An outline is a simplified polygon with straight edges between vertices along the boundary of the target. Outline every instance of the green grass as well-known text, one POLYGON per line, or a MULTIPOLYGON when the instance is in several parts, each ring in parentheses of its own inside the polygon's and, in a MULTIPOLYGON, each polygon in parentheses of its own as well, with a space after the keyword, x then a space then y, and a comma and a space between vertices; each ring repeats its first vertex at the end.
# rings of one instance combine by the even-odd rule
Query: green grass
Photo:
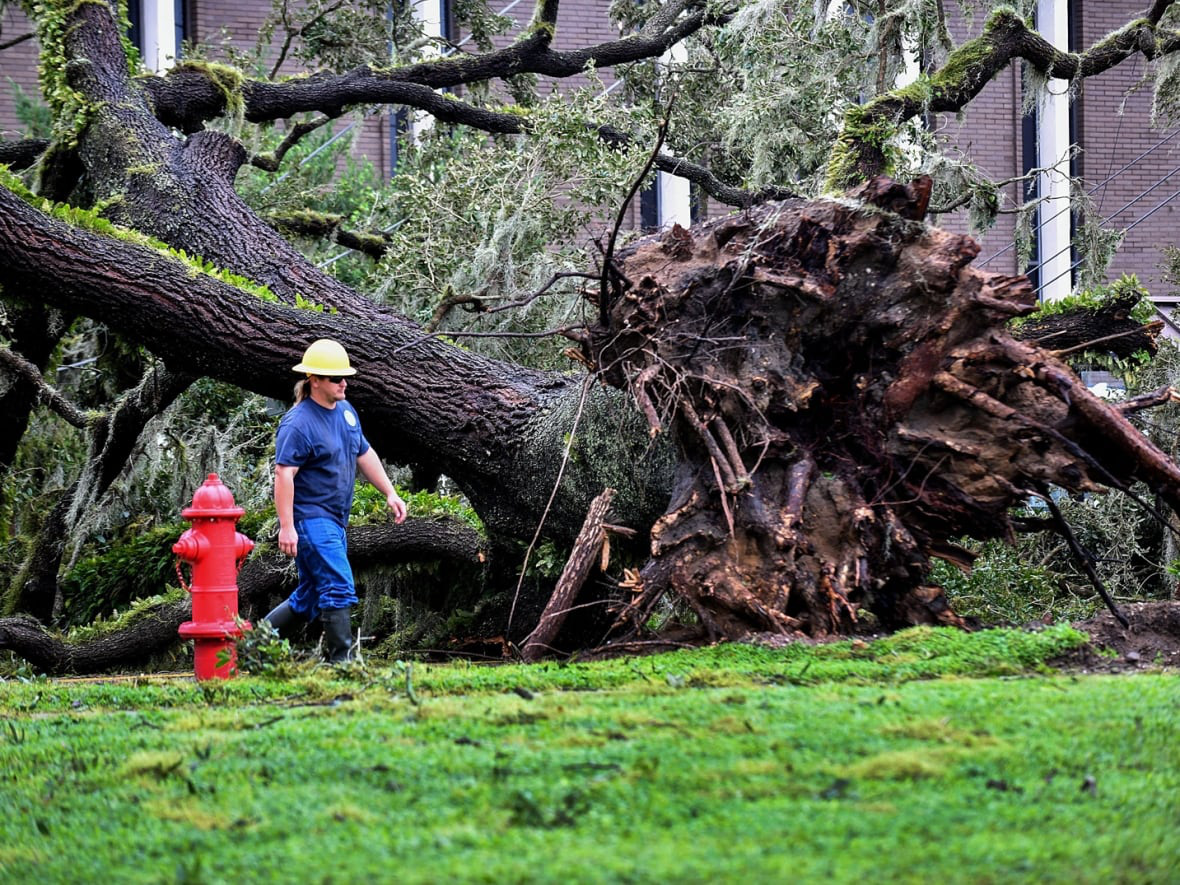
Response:
POLYGON ((1045 662, 1083 639, 1062 626, 1039 633, 914 630, 875 643, 774 649, 731 645, 659 656, 560 666, 411 665, 372 669, 349 679, 315 675, 287 682, 249 678, 206 687, 188 681, 85 683, 40 680, 0 683, 0 880, 7 882, 678 882, 735 881, 1166 882, 1180 879, 1180 683, 1169 673, 1103 678, 1045 674, 1045 662))

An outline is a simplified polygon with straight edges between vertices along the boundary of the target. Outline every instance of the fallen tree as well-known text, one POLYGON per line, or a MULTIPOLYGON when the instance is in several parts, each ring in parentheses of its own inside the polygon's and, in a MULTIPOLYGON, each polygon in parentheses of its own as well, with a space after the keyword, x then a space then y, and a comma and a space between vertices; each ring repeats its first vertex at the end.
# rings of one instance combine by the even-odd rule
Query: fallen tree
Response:
MULTIPOLYGON (((976 271, 969 264, 978 251, 973 239, 927 227, 921 220, 929 182, 905 186, 877 178, 850 199, 771 203, 697 228, 649 237, 622 251, 600 307, 605 320, 580 342, 597 377, 632 394, 654 437, 666 437, 678 455, 669 504, 651 527, 651 558, 628 585, 620 620, 635 631, 668 591, 689 602, 709 638, 732 638, 756 632, 821 635, 850 630, 866 608, 884 625, 958 622, 939 589, 925 583, 932 556, 969 566, 970 556, 953 544, 958 536, 1011 537, 1010 507, 1053 486, 1082 494, 1144 482, 1174 508, 1180 505, 1180 470, 1129 423, 1125 412, 1096 399, 1052 352, 1013 338, 1005 323, 1035 306, 1028 279, 976 271)), ((216 281, 193 280, 177 265, 175 298, 158 254, 45 219, 0 193, 0 255, 15 274, 54 273, 59 287, 49 300, 68 310, 88 310, 88 267, 113 260, 126 269, 151 260, 155 266, 148 317, 137 273, 103 294, 104 315, 114 328, 129 323, 168 359, 210 360, 220 347, 217 313, 263 330, 293 313, 216 281), (205 317, 209 332, 175 344, 149 330, 176 327, 196 304, 221 306, 205 317), (22 264, 30 237, 54 244, 34 266, 22 264)), ((367 333, 359 362, 368 398, 384 381, 374 366, 404 344, 431 346, 397 321, 383 332, 326 315, 315 329, 351 342, 367 333)), ((533 373, 513 393, 519 432, 547 410, 520 393, 553 390, 570 397, 570 386, 533 373)), ((270 352, 256 364, 282 366, 295 351, 279 334, 267 334, 255 345, 270 352)), ((402 412, 398 424, 404 436, 446 430, 402 412)), ((624 502, 612 519, 647 528, 642 510, 624 502)), ((29 632, 9 625, 4 645, 27 650, 29 632)), ((242 366, 223 360, 219 372, 238 378, 242 366)), ((506 439, 504 424, 482 440, 506 439)), ((489 419, 507 414, 502 400, 489 419)), ((573 387, 585 406, 587 387, 573 387)))
MULTIPOLYGON (((1004 324, 1033 307, 1027 280, 976 272, 974 241, 925 226, 929 181, 906 186, 878 177, 846 197, 765 201, 785 190, 723 188, 710 172, 655 150, 648 166, 677 171, 745 210, 728 218, 604 250, 590 326, 564 328, 593 374, 547 373, 484 357, 445 343, 314 266, 249 208, 233 186, 243 163, 272 169, 282 158, 252 158, 233 135, 201 128, 219 114, 266 122, 317 109, 332 120, 350 102, 389 101, 427 110, 446 120, 514 136, 528 130, 520 113, 476 107, 433 89, 523 72, 569 77, 593 57, 620 63, 655 57, 690 33, 729 16, 688 0, 657 10, 638 36, 566 53, 551 49, 557 3, 538 4, 534 29, 509 49, 462 59, 270 82, 240 81, 232 91, 210 70, 185 66, 164 77, 131 78, 111 10, 103 3, 38 5, 38 38, 60 52, 52 76, 59 130, 41 161, 40 194, 30 194, 11 178, 0 192, 0 257, 5 297, 23 298, 18 346, 36 372, 45 370, 71 315, 91 317, 150 351, 176 379, 214 377, 278 399, 287 396, 293 366, 309 339, 332 336, 348 346, 359 373, 349 392, 377 449, 387 460, 455 479, 499 545, 544 536, 572 542, 596 494, 615 489, 609 522, 635 530, 642 563, 610 598, 623 636, 640 630, 660 598, 672 593, 694 610, 706 639, 758 632, 823 635, 850 629, 869 610, 884 625, 958 622, 927 576, 932 556, 970 564, 953 538, 1010 536, 1009 506, 1056 486, 1081 494, 1143 481, 1174 507, 1180 472, 1127 423, 1125 413, 1095 400, 1052 352, 1015 339, 1004 324)), ((967 103, 989 78, 1018 55, 1045 70, 1065 70, 1079 58, 1046 53, 1013 15, 997 13, 979 43, 952 56, 928 85, 934 106, 913 100, 913 91, 886 94, 849 119, 828 179, 841 184, 882 170, 890 120, 967 103)), ((1153 59, 1180 46, 1159 24, 1170 3, 1156 3, 1147 18, 1120 31, 1116 52, 1077 70, 1088 76, 1140 51, 1153 59)), ((0 456, 8 455, 44 389, 25 377, 4 392, 18 419, 0 431, 0 456)), ((61 552, 48 537, 39 580, 25 587, 22 607, 51 613, 54 569, 61 552)), ((498 621, 511 643, 528 636, 544 601, 512 599, 498 621)), ((0 645, 20 651, 29 621, 1 622, 0 645)), ((622 149, 632 137, 604 125, 593 136, 622 149)))

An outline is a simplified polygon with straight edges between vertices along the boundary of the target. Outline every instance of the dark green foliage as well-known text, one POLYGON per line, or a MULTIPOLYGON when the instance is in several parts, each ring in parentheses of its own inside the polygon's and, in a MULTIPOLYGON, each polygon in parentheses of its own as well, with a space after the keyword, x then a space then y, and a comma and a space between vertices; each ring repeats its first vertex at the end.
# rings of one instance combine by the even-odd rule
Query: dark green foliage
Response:
MULTIPOLYGON (((458 495, 443 494, 422 490, 414 493, 400 488, 399 493, 407 505, 409 513, 415 518, 445 517, 462 521, 481 533, 485 531, 481 521, 466 499, 458 495)), ((350 525, 379 523, 392 519, 384 497, 375 487, 362 480, 357 484, 350 516, 350 525)))
POLYGON ((177 559, 170 549, 188 525, 183 523, 174 523, 131 534, 126 540, 113 544, 82 560, 60 580, 65 605, 62 616, 65 625, 83 625, 125 607, 134 600, 159 595, 168 586, 177 584, 175 565, 177 559))
POLYGON ((237 667, 239 672, 252 675, 279 678, 288 678, 295 673, 294 659, 289 641, 281 638, 269 621, 259 617, 256 622, 248 626, 239 620, 242 632, 235 642, 237 667))
POLYGON ((25 130, 25 134, 31 138, 49 138, 52 133, 52 115, 49 108, 43 103, 28 95, 19 84, 9 78, 7 79, 12 89, 15 114, 25 130))
MULTIPOLYGON (((931 575, 931 581, 945 589, 955 611, 962 616, 976 619, 985 624, 1023 624, 1043 620, 1088 618, 1100 604, 1091 587, 1067 584, 1062 577, 1031 558, 1031 545, 1044 541, 1029 541, 1016 548, 1001 541, 990 541, 984 544, 966 541, 966 545, 980 554, 969 575, 942 560, 936 560, 931 575)), ((1057 564, 1066 568, 1068 553, 1064 555, 1057 564)))
MULTIPOLYGON (((1020 536, 1014 547, 996 539, 983 544, 964 538, 961 543, 980 555, 969 575, 937 559, 930 579, 945 589, 956 612, 986 624, 1023 624, 1034 621, 1078 620, 1090 617, 1103 606, 1087 574, 1075 560, 1064 540, 1054 533, 1043 532, 1020 536)), ((1093 564, 1104 584, 1118 601, 1138 601, 1171 598, 1175 577, 1169 575, 1164 533, 1157 520, 1129 497, 1114 492, 1103 495, 1088 495, 1077 501, 1062 497, 1057 503, 1079 542, 1094 558, 1093 564)))
POLYGON ((485 585, 479 565, 431 561, 410 561, 363 571, 357 575, 358 594, 363 598, 362 630, 365 634, 377 638, 373 653, 378 657, 387 660, 403 656, 407 651, 445 648, 457 637, 468 637, 479 630, 480 620, 476 612, 500 602, 484 598, 485 585))

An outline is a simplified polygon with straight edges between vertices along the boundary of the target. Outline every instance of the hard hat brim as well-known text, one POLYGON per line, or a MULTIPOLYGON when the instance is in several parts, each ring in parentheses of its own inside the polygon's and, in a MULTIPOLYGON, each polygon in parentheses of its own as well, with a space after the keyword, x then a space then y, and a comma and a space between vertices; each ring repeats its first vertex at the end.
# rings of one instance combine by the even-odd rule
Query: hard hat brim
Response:
POLYGON ((331 369, 331 370, 309 366, 301 362, 292 368, 293 372, 323 376, 352 376, 357 374, 356 368, 331 369))

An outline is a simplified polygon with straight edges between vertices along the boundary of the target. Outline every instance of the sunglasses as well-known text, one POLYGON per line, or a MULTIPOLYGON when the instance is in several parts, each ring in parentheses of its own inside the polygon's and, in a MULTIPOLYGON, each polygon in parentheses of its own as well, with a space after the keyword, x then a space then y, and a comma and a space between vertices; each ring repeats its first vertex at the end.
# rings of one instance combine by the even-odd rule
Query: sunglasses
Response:
POLYGON ((318 375, 314 377, 316 377, 330 382, 334 384, 339 384, 344 380, 344 376, 326 376, 318 375))

